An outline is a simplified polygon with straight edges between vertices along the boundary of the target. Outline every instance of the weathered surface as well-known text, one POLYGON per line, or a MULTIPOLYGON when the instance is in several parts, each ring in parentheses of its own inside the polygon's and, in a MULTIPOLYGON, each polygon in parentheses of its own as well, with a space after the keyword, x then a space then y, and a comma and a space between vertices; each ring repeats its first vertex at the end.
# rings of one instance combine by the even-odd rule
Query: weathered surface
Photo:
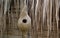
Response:
MULTIPOLYGON (((58 0, 54 0, 52 1, 52 0, 28 0, 27 4, 28 4, 28 13, 31 18, 31 20, 32 22, 31 22, 31 30, 27 32, 26 36, 28 38, 30 37, 30 38, 60 38, 59 36, 60 36, 59 31, 60 31, 60 29, 58 28, 58 21, 59 21, 59 23, 60 23, 60 21, 59 21, 60 19, 58 20, 59 17, 58 14, 60 15, 58 11, 59 10, 58 0)), ((22 38, 22 33, 21 32, 20 33, 17 26, 18 21, 21 11, 23 5, 21 4, 21 2, 20 2, 21 0, 15 0, 12 2, 13 3, 11 7, 11 9, 9 9, 9 11, 6 13, 6 29, 4 33, 5 36, 3 36, 4 38, 22 38), (21 5, 22 5, 22 6, 21 5)), ((5 23, 4 23, 5 18, 3 18, 5 16, 3 15, 3 11, 2 12, 0 12, 0 25, 4 25, 5 23), (3 19, 2 18, 3 18, 3 19), (3 24, 2 24, 3 23, 3 24)), ((3 10, 2 8, 0 11, 3 10)), ((0 26, 1 28, 2 26, 0 26)), ((22 3, 23 3, 23 2, 22 3)), ((59 24, 60 25, 60 24, 59 24)), ((1 35, 0 36, 1 36, 1 35)))

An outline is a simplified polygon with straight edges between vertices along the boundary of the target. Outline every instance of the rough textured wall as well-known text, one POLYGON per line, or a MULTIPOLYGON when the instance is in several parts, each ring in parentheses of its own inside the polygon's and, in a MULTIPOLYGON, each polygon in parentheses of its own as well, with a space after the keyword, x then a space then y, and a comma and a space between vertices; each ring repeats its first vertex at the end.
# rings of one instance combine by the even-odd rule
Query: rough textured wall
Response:
MULTIPOLYGON (((59 29, 58 28, 59 15, 58 16, 59 13, 58 10, 59 10, 58 0, 29 0, 27 1, 27 6, 28 6, 28 13, 31 18, 31 21, 33 21, 31 22, 31 30, 27 32, 26 36, 27 35, 27 38, 59 38, 59 29)), ((21 12, 21 10, 23 6, 23 4, 22 4, 23 2, 20 2, 21 0, 14 0, 14 1, 12 1, 10 9, 7 11, 5 16, 3 11, 3 9, 1 9, 2 11, 0 13, 1 14, 1 18, 0 18, 1 20, 0 19, 1 27, 3 25, 5 27, 6 26, 6 28, 4 28, 5 31, 2 33, 4 38, 6 37, 6 38, 21 38, 22 37, 22 33, 21 32, 20 33, 17 26, 17 23, 21 12), (22 5, 22 6, 21 6, 22 5)), ((3 5, 2 5, 2 8, 3 8, 3 5)), ((3 30, 1 29, 1 30, 3 30)), ((2 27, 3 28, 3 27, 2 27)))

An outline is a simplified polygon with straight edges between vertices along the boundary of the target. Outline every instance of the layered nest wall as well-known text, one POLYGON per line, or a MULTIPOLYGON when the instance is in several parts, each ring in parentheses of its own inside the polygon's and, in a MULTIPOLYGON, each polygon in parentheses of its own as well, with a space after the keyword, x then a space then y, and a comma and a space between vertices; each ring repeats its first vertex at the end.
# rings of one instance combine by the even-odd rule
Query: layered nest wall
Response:
MULTIPOLYGON (((60 11, 59 7, 60 9, 58 0, 27 0, 28 9, 28 13, 30 17, 32 22, 31 23, 31 30, 27 32, 26 36, 27 34, 27 38, 60 38, 59 35, 60 37, 60 32, 59 34, 60 30, 60 11), (45 1, 45 2, 44 3, 44 1, 45 1)), ((21 8, 22 10, 21 5, 23 3, 19 2, 22 0, 12 0, 10 8, 6 13, 4 16, 4 10, 3 6, 4 8, 3 4, 1 4, 0 13, 0 37, 2 34, 4 38, 22 38, 22 33, 18 31, 17 23, 19 18, 20 12, 21 14, 21 8)))

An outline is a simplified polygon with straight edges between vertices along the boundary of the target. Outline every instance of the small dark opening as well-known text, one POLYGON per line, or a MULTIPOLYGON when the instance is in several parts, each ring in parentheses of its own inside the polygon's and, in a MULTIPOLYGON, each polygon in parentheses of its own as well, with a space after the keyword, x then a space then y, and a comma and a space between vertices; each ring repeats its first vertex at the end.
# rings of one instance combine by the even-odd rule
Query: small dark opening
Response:
POLYGON ((27 22, 27 19, 23 19, 22 22, 25 23, 27 22))

